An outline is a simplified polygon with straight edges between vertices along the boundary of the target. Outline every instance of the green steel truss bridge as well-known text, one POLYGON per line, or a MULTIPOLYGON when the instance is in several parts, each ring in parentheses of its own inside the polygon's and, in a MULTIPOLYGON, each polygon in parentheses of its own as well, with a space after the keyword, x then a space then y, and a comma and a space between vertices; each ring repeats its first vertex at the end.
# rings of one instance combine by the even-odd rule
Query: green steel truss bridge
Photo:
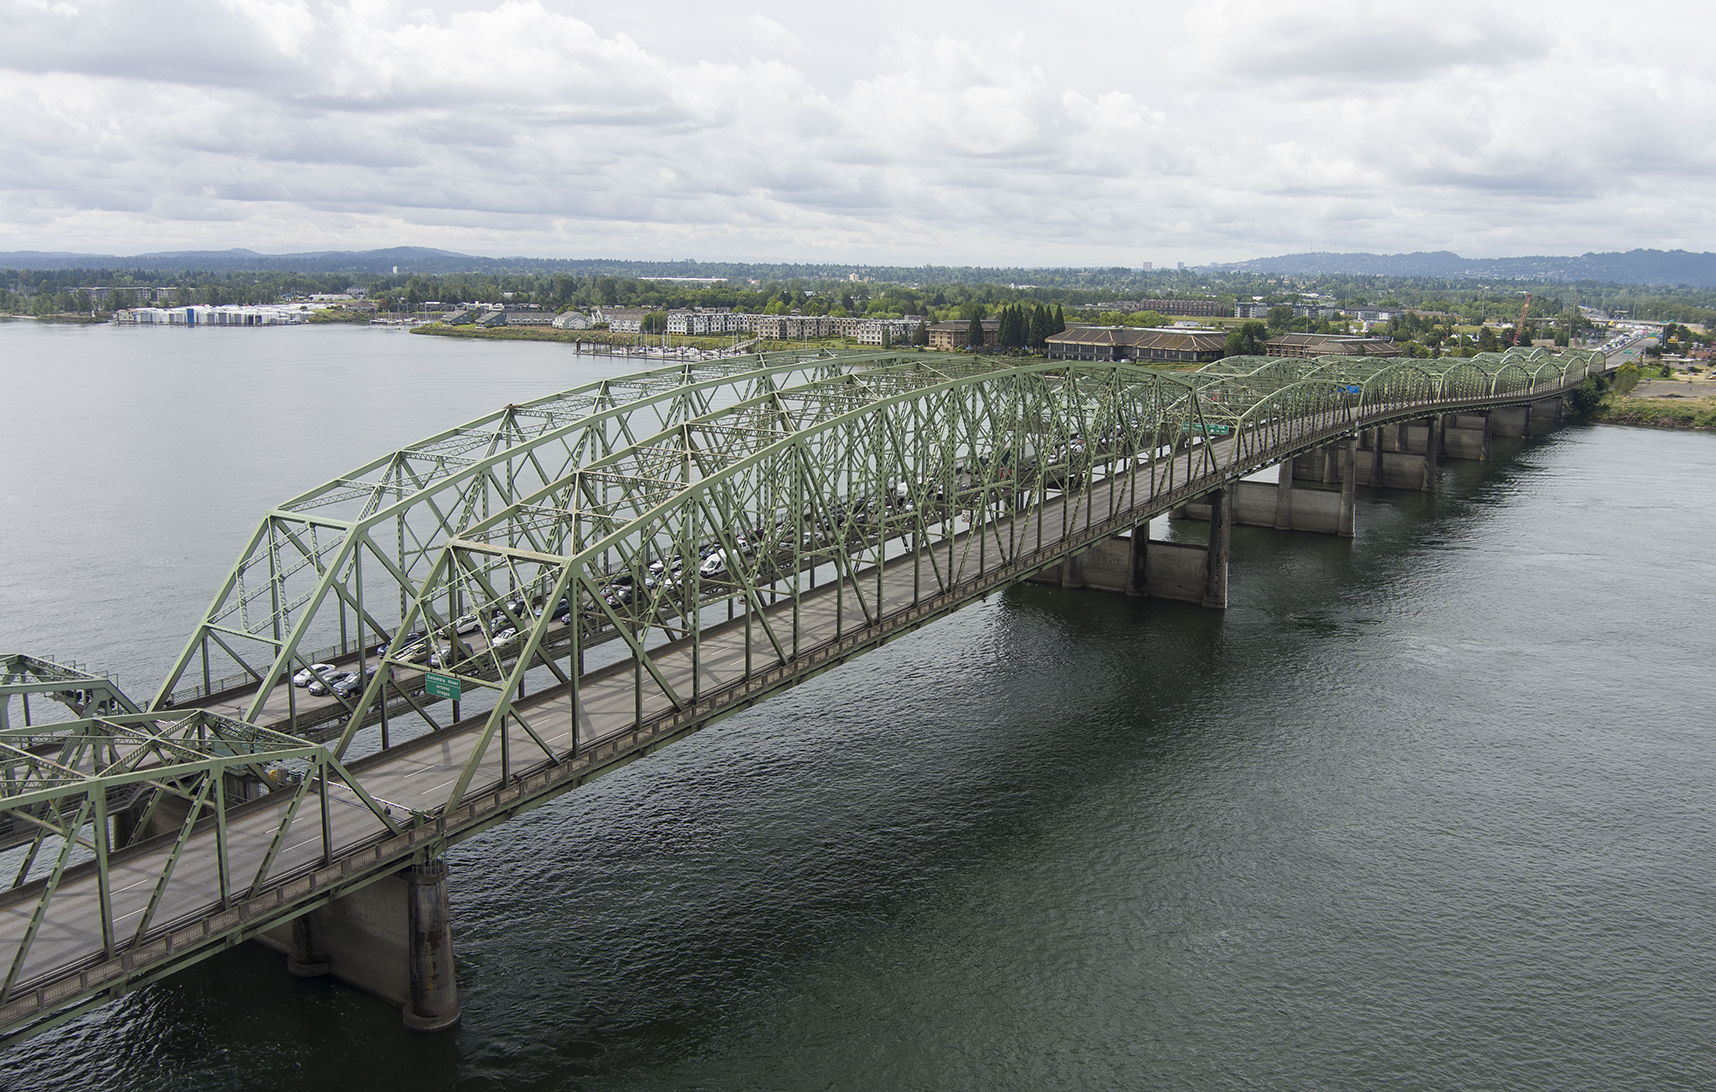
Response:
POLYGON ((1600 354, 1533 350, 1446 360, 1234 358, 1188 373, 1122 363, 1018 362, 932 354, 795 352, 656 368, 507 408, 391 453, 267 512, 165 680, 141 709, 101 674, 23 655, 0 658, 0 859, 13 881, 0 900, 0 1042, 16 1040, 250 938, 287 951, 294 974, 332 972, 401 1004, 412 1027, 443 1027, 457 1019, 441 855, 445 848, 1013 582, 1058 572, 1130 535, 1132 570, 1115 589, 1225 605, 1225 533, 1237 481, 1263 468, 1320 458, 1350 500, 1362 436, 1381 485, 1387 435, 1406 459, 1411 422, 1428 423, 1419 459, 1436 460, 1440 427, 1552 404, 1604 365, 1600 354), (1152 584, 1148 519, 1200 500, 1210 505, 1212 531, 1184 595, 1152 584))

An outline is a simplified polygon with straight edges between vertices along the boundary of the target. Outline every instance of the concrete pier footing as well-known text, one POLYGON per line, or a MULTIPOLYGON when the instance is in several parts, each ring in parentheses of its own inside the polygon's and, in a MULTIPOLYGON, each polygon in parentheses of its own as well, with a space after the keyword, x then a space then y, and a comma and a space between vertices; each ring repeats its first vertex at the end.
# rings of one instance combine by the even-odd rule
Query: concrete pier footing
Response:
MULTIPOLYGON (((1307 475, 1299 474, 1297 468, 1282 464, 1279 482, 1243 480, 1234 483, 1228 492, 1232 523, 1243 526, 1263 526, 1283 530, 1306 531, 1352 537, 1354 530, 1355 492, 1343 485, 1327 488, 1321 485, 1321 477, 1312 480, 1319 484, 1306 484, 1307 475)), ((1330 473, 1329 481, 1340 482, 1344 468, 1346 481, 1352 478, 1351 465, 1355 457, 1351 442, 1335 446, 1327 460, 1335 469, 1330 473)), ((1181 506, 1171 514, 1174 519, 1209 520, 1211 504, 1204 500, 1181 506)), ((1319 462, 1323 461, 1323 452, 1314 453, 1319 462)))
POLYGON ((1193 603, 1224 610, 1227 603, 1227 567, 1230 548, 1231 494, 1220 490, 1203 503, 1206 510, 1214 502, 1226 516, 1207 543, 1184 543, 1149 539, 1147 526, 1136 527, 1130 535, 1099 541, 1079 553, 1064 558, 1059 567, 1028 578, 1033 583, 1058 583, 1064 587, 1086 587, 1140 597, 1193 603))
POLYGON ((287 955, 287 971, 297 977, 331 976, 400 1007, 406 1026, 426 1032, 454 1026, 461 1016, 453 964, 445 862, 435 860, 380 879, 262 935, 258 941, 287 955))
POLYGON ((1206 582, 1201 605, 1207 608, 1223 609, 1227 608, 1228 590, 1227 583, 1229 558, 1231 550, 1231 528, 1233 521, 1233 507, 1232 496, 1227 490, 1217 489, 1210 494, 1211 524, 1206 547, 1206 582))
POLYGON ((410 868, 405 874, 409 894, 410 998, 403 1015, 406 1026, 419 1031, 436 1031, 458 1024, 461 1013, 452 954, 446 866, 440 859, 410 868))

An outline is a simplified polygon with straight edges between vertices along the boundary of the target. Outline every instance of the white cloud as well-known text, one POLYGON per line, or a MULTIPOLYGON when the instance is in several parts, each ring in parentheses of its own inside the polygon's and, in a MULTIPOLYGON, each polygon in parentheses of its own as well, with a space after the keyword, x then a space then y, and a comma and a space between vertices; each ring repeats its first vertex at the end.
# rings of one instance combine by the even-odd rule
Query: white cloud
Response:
POLYGON ((1429 9, 1347 0, 1300 8, 1245 0, 1206 0, 1191 7, 1084 4, 1055 11, 959 5, 932 13, 886 0, 863 20, 792 7, 740 17, 694 9, 563 7, 550 0, 460 0, 427 9, 384 0, 168 0, 148 10, 122 0, 0 0, 0 146, 0 249, 125 249, 243 245, 275 250, 419 243, 498 254, 743 257, 849 256, 857 260, 1097 264, 1237 258, 1294 249, 1456 249, 1473 255, 1655 245, 1715 249, 1716 195, 1706 194, 1716 85, 1698 64, 1665 68, 1664 33, 1705 41, 1710 16, 1646 1, 1618 28, 1607 9, 1517 5, 1506 14, 1461 0, 1429 9))

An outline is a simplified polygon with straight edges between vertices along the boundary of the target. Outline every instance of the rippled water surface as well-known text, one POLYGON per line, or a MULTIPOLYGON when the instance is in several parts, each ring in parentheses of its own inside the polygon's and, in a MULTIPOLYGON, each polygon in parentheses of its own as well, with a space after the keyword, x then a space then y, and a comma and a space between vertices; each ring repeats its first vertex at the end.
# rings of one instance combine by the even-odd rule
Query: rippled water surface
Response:
MULTIPOLYGON (((1571 424, 1532 442, 1499 442, 1493 463, 1445 462, 1436 495, 1361 490, 1355 540, 1237 528, 1227 613, 1044 586, 1015 587, 453 850, 451 887, 464 1025, 446 1036, 411 1035, 393 1008, 333 982, 291 980, 277 954, 242 946, 0 1055, 0 1088, 221 1089, 1690 1089, 1716 1087, 1716 838, 1710 801, 1715 772, 1716 437, 1571 424)), ((133 693, 157 682, 264 508, 403 443, 491 408, 635 366, 544 346, 473 344, 365 330, 129 331, 0 326, 6 421, 0 424, 0 647, 61 653, 115 668, 133 693)))

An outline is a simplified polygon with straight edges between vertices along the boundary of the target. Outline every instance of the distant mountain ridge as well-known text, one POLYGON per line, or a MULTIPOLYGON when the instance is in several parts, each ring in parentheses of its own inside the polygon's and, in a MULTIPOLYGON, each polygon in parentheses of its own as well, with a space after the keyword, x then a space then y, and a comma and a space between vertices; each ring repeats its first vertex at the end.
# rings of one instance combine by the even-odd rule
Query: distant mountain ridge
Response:
MULTIPOLYGON (((449 274, 556 273, 634 277, 709 277, 779 279, 838 279, 857 271, 880 280, 922 283, 953 281, 1031 282, 1047 276, 1060 283, 1089 276, 1126 276, 1137 271, 1115 268, 923 266, 907 267, 854 263, 770 263, 485 257, 425 247, 396 247, 364 251, 327 251, 272 255, 247 250, 158 252, 127 256, 28 251, 0 252, 0 268, 44 270, 145 270, 163 272, 272 272, 368 274, 449 274)), ((1289 275, 1370 275, 1516 281, 1595 281, 1611 283, 1716 286, 1716 253, 1638 249, 1626 252, 1587 253, 1579 256, 1536 256, 1472 259, 1447 251, 1394 254, 1311 252, 1202 266, 1183 273, 1225 271, 1289 275)), ((1163 270, 1141 276, 1171 276, 1175 271, 1163 270)))
POLYGON ((0 268, 47 270, 86 269, 139 269, 165 271, 214 272, 247 271, 317 273, 388 273, 397 265, 402 273, 490 272, 489 263, 500 266, 531 259, 492 259, 469 256, 449 251, 418 247, 398 247, 366 251, 332 251, 271 255, 240 248, 222 251, 182 251, 149 253, 126 256, 27 251, 0 252, 0 268))
POLYGON ((1626 252, 1590 252, 1577 256, 1530 256, 1471 260, 1449 251, 1392 254, 1311 252, 1256 259, 1205 268, 1290 275, 1370 275, 1512 280, 1594 281, 1635 284, 1674 284, 1716 287, 1716 253, 1637 249, 1626 252))
MULTIPOLYGON (((333 251, 270 255, 249 250, 160 252, 127 256, 28 251, 0 252, 0 269, 120 271, 143 270, 158 272, 232 272, 339 273, 357 275, 401 274, 514 273, 747 279, 843 279, 853 272, 885 282, 976 281, 1017 282, 1054 271, 1032 268, 926 266, 902 267, 860 262, 774 263, 573 259, 476 256, 432 248, 398 247, 366 251, 333 251)), ((1103 276, 1128 275, 1137 271, 1120 268, 1099 270, 1103 276)))

